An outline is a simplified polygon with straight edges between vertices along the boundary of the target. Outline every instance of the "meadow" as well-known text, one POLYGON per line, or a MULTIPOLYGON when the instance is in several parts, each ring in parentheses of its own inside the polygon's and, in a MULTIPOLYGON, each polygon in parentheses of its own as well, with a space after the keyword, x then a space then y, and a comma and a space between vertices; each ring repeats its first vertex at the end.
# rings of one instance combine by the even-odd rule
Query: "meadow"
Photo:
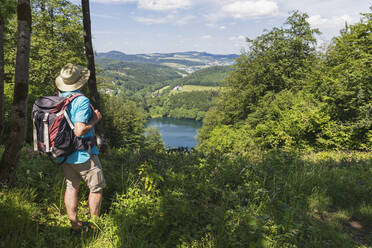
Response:
POLYGON ((185 85, 180 87, 183 87, 179 90, 173 90, 169 93, 172 94, 174 94, 187 92, 198 91, 219 91, 220 89, 220 87, 218 86, 210 86, 192 85, 185 85))
MULTIPOLYGON (((189 153, 168 153, 162 147, 150 146, 135 150, 112 150, 100 156, 108 185, 105 190, 101 217, 94 221, 95 231, 72 237, 69 233, 69 222, 65 212, 63 198, 65 186, 62 169, 54 165, 47 159, 31 152, 31 147, 24 147, 18 170, 12 181, 0 187, 0 247, 225 247, 356 247, 361 248, 372 247, 372 180, 372 154, 360 152, 337 152, 299 153, 280 151, 251 154, 245 157, 216 154, 205 155, 196 151, 189 153)), ((87 197, 88 189, 82 183, 79 201, 79 215, 82 220, 88 220, 87 197)))

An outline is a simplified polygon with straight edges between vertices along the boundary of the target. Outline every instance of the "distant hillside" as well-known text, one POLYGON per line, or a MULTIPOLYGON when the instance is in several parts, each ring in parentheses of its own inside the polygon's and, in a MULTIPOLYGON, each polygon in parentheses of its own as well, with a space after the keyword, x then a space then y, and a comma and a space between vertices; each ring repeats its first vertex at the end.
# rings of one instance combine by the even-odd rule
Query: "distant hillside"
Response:
POLYGON ((234 63, 234 59, 240 56, 233 54, 221 55, 202 52, 192 51, 188 52, 166 53, 137 54, 126 54, 119 51, 112 51, 105 53, 98 53, 96 57, 123 61, 130 62, 147 63, 164 65, 184 70, 188 72, 193 72, 199 70, 203 68, 212 66, 231 65, 234 63))
POLYGON ((162 88, 155 90, 152 94, 152 99, 147 100, 150 117, 167 117, 193 119, 200 120, 204 118, 209 108, 213 106, 216 98, 221 90, 221 85, 228 73, 233 68, 230 66, 215 66, 197 71, 179 79, 172 80, 170 84, 162 88))
POLYGON ((166 81, 181 78, 186 73, 176 69, 161 65, 153 64, 131 62, 127 62, 109 59, 101 58, 97 58, 96 62, 103 71, 99 75, 103 82, 101 85, 101 88, 116 91, 120 89, 124 89, 129 90, 134 92, 142 89, 147 86, 150 86, 156 84, 163 85, 166 81))
POLYGON ((227 75, 230 70, 231 72, 232 68, 231 66, 214 66, 212 67, 206 68, 192 73, 185 77, 174 81, 176 82, 174 83, 181 85, 191 85, 212 86, 220 86, 223 81, 227 75))

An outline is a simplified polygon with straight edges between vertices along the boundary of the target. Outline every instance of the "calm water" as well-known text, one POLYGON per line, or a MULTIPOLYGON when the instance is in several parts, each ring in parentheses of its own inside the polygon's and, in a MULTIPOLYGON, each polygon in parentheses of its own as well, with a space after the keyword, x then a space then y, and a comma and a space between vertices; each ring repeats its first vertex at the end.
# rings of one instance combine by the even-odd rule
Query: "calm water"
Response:
POLYGON ((186 147, 191 148, 197 146, 196 136, 198 133, 197 129, 201 128, 203 122, 191 120, 184 120, 169 118, 153 118, 155 119, 150 119, 145 127, 154 126, 161 132, 163 142, 164 142, 166 147, 176 148, 177 147, 186 147))

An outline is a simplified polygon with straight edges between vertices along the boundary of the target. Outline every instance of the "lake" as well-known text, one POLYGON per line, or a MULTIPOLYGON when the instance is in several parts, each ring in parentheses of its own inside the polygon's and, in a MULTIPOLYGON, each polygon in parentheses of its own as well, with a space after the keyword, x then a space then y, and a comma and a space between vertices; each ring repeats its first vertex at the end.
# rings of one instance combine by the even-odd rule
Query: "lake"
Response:
POLYGON ((157 128, 160 132, 162 136, 162 139, 166 147, 174 148, 181 147, 186 147, 191 148, 197 146, 196 136, 198 133, 197 129, 201 128, 203 122, 199 121, 182 119, 166 118, 154 118, 147 121, 146 127, 153 126, 157 128))

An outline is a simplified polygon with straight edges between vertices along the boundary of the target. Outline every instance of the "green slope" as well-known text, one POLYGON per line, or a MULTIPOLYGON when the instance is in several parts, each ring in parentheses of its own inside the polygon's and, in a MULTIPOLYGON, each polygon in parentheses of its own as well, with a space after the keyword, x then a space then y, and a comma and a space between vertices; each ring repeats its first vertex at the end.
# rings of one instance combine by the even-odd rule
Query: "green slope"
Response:
POLYGON ((133 91, 137 91, 142 89, 147 86, 158 84, 165 84, 166 81, 181 78, 184 72, 176 69, 165 66, 153 64, 149 64, 130 62, 118 61, 110 59, 106 59, 98 58, 96 63, 104 70, 99 74, 103 82, 103 87, 107 87, 116 90, 114 89, 122 88, 133 91))
POLYGON ((178 84, 183 85, 192 85, 213 86, 219 86, 232 68, 231 66, 214 66, 212 67, 206 68, 199 71, 197 71, 181 79, 174 81, 178 84))

